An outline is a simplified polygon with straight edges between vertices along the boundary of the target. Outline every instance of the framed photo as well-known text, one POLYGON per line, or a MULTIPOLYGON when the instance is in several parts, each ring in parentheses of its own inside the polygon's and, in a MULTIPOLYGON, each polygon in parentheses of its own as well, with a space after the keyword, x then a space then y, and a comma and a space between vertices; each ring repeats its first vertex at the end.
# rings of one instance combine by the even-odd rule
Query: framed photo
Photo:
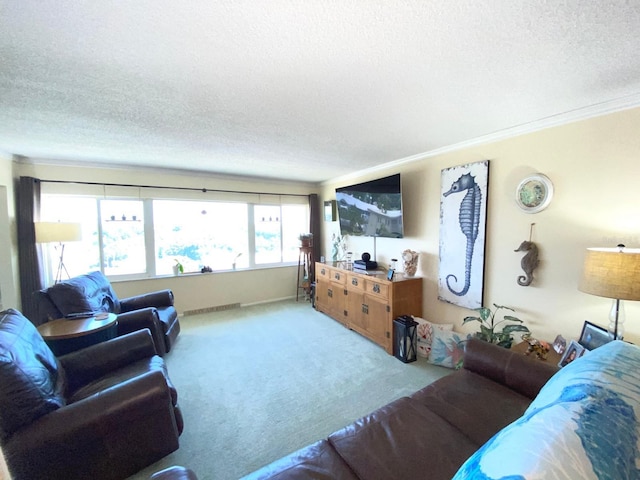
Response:
POLYGON ((592 350, 609 342, 613 339, 612 338, 607 330, 599 326, 585 320, 580 338, 578 342, 583 347, 588 350, 592 350))
POLYGON ((387 272, 387 280, 392 281, 394 276, 395 271, 393 269, 389 269, 387 272))
POLYGON ((553 343, 553 348, 555 352, 561 355, 565 352, 566 347, 566 341, 562 335, 557 335, 553 343))
POLYGON ((538 173, 527 177, 521 181, 516 190, 516 203, 525 213, 536 213, 541 211, 547 207, 551 201, 553 194, 553 184, 549 178, 542 174, 538 173))
POLYGON ((563 367, 567 365, 576 359, 582 356, 585 352, 585 348, 574 340, 572 340, 566 349, 558 365, 559 367, 563 367))

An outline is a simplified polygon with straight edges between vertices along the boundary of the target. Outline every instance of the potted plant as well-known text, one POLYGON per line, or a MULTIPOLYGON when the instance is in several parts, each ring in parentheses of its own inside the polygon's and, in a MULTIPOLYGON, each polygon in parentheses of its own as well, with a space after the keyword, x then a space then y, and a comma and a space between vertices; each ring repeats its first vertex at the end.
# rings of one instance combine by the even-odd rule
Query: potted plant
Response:
POLYGON ((309 233, 303 233, 298 236, 300 243, 301 247, 308 247, 312 246, 313 242, 313 234, 309 233))
POLYGON ((242 251, 235 256, 235 257, 232 264, 232 269, 235 270, 236 270, 236 266, 237 260, 242 254, 242 251))
POLYGON ((498 305, 493 303, 495 310, 485 307, 474 309, 480 316, 469 316, 464 318, 463 325, 474 321, 480 322, 480 331, 475 333, 475 337, 493 344, 506 348, 510 348, 514 339, 512 335, 515 332, 530 332, 526 326, 522 325, 523 321, 516 317, 511 315, 503 315, 502 320, 497 320, 496 316, 500 310, 508 310, 514 312, 516 311, 510 307, 498 305), (505 325, 499 326, 506 322, 516 322, 505 325))
POLYGON ((175 260, 175 264, 173 267, 173 271, 174 275, 178 275, 184 273, 184 268, 182 264, 176 259, 175 260))

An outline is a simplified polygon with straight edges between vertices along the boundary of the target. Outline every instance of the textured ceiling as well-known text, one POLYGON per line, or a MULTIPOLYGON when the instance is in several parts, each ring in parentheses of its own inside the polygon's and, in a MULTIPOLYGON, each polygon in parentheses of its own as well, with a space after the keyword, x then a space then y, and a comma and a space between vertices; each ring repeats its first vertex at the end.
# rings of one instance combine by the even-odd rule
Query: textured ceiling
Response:
POLYGON ((0 0, 0 151, 33 158, 99 164, 139 165, 318 182, 508 131, 601 106, 640 105, 639 1, 401 0, 240 0, 198 1, 152 0, 122 1, 0 0))

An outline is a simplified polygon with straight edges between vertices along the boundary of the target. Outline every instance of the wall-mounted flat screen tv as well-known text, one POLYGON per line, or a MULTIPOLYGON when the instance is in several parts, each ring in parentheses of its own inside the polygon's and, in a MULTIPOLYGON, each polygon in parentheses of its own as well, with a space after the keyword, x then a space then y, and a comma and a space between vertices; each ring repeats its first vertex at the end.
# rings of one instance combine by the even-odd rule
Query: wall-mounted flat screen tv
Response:
POLYGON ((402 195, 400 173, 391 176, 350 186, 336 188, 336 198, 341 235, 403 238, 403 232, 402 195))

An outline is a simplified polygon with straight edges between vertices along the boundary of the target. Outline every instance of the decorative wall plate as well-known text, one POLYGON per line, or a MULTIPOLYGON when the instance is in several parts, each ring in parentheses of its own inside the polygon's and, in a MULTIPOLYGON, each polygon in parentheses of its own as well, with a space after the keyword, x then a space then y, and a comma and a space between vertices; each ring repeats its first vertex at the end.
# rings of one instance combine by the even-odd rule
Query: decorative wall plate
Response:
POLYGON ((521 181, 516 190, 516 202, 519 207, 527 213, 536 213, 541 211, 547 207, 551 201, 553 194, 553 185, 550 179, 542 174, 538 173, 529 176, 521 181))

